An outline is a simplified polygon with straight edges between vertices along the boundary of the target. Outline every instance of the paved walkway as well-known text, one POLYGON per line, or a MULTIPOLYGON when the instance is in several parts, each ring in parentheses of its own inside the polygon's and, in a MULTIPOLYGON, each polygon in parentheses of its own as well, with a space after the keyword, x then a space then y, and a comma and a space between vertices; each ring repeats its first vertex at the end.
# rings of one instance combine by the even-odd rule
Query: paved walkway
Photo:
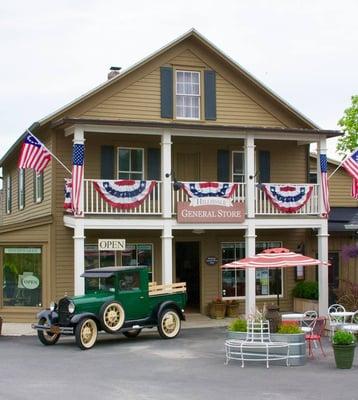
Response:
MULTIPOLYGON (((195 328, 221 327, 226 327, 234 318, 216 319, 212 319, 208 317, 198 313, 190 313, 186 315, 187 320, 183 322, 182 329, 195 328)), ((2 332, 2 336, 31 336, 37 334, 31 327, 31 323, 3 323, 2 332)))

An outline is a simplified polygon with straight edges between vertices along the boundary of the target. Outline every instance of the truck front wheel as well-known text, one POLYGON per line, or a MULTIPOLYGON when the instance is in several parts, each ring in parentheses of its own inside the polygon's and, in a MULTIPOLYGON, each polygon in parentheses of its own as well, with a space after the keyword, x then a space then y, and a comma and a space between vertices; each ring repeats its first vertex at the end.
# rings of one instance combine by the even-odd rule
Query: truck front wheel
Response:
POLYGON ((103 305, 101 310, 100 315, 101 324, 104 330, 109 333, 114 333, 118 331, 123 326, 125 319, 125 313, 123 308, 121 304, 117 302, 110 302, 103 305))
POLYGON ((75 330, 75 335, 76 343, 82 350, 86 350, 92 348, 96 342, 97 338, 97 333, 98 331, 96 322, 92 318, 84 319, 77 324, 75 330))
MULTIPOLYGON (((50 333, 49 331, 39 330, 38 329, 37 333, 39 340, 45 345, 52 345, 56 344, 60 337, 60 333, 50 333)), ((45 325, 47 321, 46 320, 45 318, 41 318, 39 321, 39 325, 45 325)))
POLYGON ((158 322, 158 331, 161 337, 165 339, 170 339, 174 338, 179 334, 181 326, 181 321, 179 315, 177 311, 173 309, 167 309, 162 312, 159 317, 158 322))

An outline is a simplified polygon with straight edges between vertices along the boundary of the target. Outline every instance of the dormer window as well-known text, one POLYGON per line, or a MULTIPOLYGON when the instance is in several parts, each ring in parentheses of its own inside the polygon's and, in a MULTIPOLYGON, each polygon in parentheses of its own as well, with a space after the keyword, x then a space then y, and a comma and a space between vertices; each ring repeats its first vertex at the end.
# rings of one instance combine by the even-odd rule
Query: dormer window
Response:
POLYGON ((200 119, 200 72, 190 71, 184 71, 176 70, 176 117, 179 119, 193 119, 197 120, 200 119))

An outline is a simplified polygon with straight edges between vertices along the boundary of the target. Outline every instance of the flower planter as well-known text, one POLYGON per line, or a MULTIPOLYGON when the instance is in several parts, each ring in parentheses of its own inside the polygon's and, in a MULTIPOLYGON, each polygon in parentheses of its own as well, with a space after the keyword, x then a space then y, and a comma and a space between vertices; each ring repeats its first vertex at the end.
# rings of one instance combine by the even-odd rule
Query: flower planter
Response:
POLYGON ((342 369, 348 369, 352 368, 356 344, 354 342, 353 344, 345 345, 332 344, 336 365, 337 368, 342 369))
MULTIPOLYGON (((275 333, 270 335, 272 342, 285 342, 289 343, 289 360, 290 366, 300 366, 305 365, 306 361, 306 350, 305 335, 304 333, 294 334, 283 334, 275 333)), ((227 331, 227 339, 246 340, 246 332, 241 332, 227 331)), ((265 352, 265 349, 255 349, 255 352, 260 353, 265 352)), ((277 354, 280 354, 280 349, 277 349, 277 354)))
POLYGON ((226 310, 226 304, 224 303, 210 303, 209 308, 209 316, 214 319, 223 319, 225 318, 226 310))
POLYGON ((318 300, 299 298, 294 297, 293 300, 293 311, 299 313, 305 313, 303 312, 310 310, 319 312, 318 311, 318 300))
POLYGON ((229 317, 233 318, 237 318, 239 314, 239 304, 227 304, 226 307, 226 316, 229 317))

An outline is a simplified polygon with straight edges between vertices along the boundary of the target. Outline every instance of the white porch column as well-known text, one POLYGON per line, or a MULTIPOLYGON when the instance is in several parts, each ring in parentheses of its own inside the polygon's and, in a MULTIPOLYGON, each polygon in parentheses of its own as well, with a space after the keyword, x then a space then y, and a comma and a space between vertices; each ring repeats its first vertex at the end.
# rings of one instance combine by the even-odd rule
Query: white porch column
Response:
MULTIPOLYGON (((245 272, 245 313, 246 317, 251 314, 255 313, 256 307, 256 285, 255 268, 247 268, 245 272)), ((248 220, 248 227, 245 234, 245 248, 246 252, 245 257, 249 257, 255 255, 256 236, 255 229, 254 220, 248 220)))
POLYGON ((172 172, 171 149, 172 144, 170 131, 166 130, 165 129, 161 137, 161 169, 162 191, 162 214, 164 218, 171 218, 171 202, 172 180, 173 178, 171 172, 172 172))
POLYGON ((246 210, 247 218, 255 218, 255 155, 254 148, 255 150, 254 138, 252 135, 248 135, 245 140, 245 173, 246 193, 245 200, 246 206, 246 210))
POLYGON ((173 238, 172 233, 172 229, 169 220, 163 227, 161 239, 162 241, 162 284, 168 284, 173 282, 172 265, 172 240, 173 238))
MULTIPOLYGON (((328 265, 322 265, 318 267, 318 274, 319 296, 319 316, 326 316, 327 314, 329 304, 328 303, 328 265)), ((329 238, 328 229, 328 221, 326 220, 322 220, 322 224, 318 231, 317 238, 318 236, 318 259, 323 262, 328 263, 328 236, 329 238)))
POLYGON ((74 232, 74 237, 73 235, 74 243, 74 295, 80 295, 84 294, 84 278, 79 277, 84 271, 84 244, 85 240, 83 219, 77 217, 74 232))
MULTIPOLYGON (((84 165, 83 163, 82 181, 80 190, 78 191, 78 195, 79 199, 78 204, 79 204, 77 212, 75 211, 74 215, 77 217, 83 217, 84 215, 84 165)), ((85 141, 84 136, 84 132, 83 128, 79 126, 75 126, 74 131, 73 145, 79 144, 80 145, 84 145, 85 141)), ((72 192, 72 197, 73 195, 73 190, 72 192)))

